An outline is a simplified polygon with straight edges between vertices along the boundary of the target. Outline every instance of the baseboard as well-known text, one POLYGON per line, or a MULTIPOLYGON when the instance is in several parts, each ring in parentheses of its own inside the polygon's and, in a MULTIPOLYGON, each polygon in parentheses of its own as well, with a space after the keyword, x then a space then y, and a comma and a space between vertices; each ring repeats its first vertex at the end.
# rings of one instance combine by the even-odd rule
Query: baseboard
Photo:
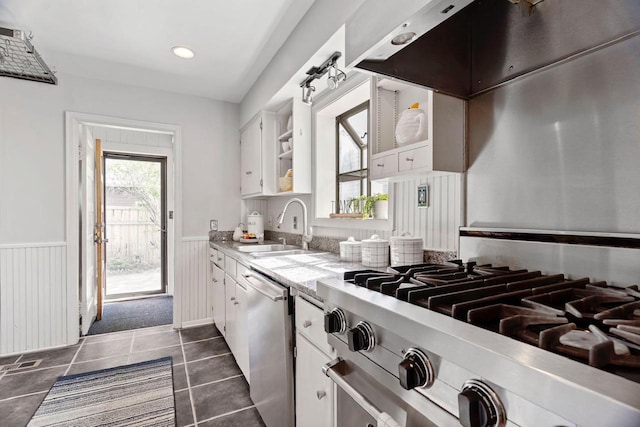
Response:
POLYGON ((183 322, 182 323, 181 327, 184 328, 199 326, 211 324, 213 324, 213 318, 206 318, 202 319, 194 320, 183 322))

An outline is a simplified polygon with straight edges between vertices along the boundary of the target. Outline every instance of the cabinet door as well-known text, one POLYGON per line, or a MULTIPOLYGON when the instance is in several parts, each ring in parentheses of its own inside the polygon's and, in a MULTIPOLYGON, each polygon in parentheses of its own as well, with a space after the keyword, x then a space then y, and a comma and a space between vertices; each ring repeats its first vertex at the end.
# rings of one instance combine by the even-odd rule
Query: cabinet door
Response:
POLYGON ((330 358, 321 352, 314 346, 301 334, 297 334, 296 383, 296 425, 308 427, 322 427, 333 426, 333 385, 331 381, 322 371, 323 364, 330 362, 330 358))
POLYGON ((262 163, 261 152, 261 145, 262 133, 261 124, 262 122, 260 116, 252 122, 242 131, 241 136, 241 194, 244 195, 256 194, 261 192, 262 188, 261 184, 262 174, 261 161, 262 163))
POLYGON ((236 285, 236 299, 237 305, 235 305, 236 309, 236 351, 235 358, 248 383, 250 383, 249 364, 248 324, 247 323, 248 310, 247 303, 247 291, 239 284, 236 285))
POLYGON ((225 295, 226 333, 225 337, 228 345, 233 353, 236 354, 236 333, 237 329, 236 320, 236 305, 238 304, 236 300, 236 288, 237 284, 235 280, 227 274, 225 274, 225 295))
POLYGON ((225 335, 225 295, 224 276, 224 272, 221 268, 214 264, 212 267, 212 276, 213 298, 213 317, 215 325, 222 334, 225 335))

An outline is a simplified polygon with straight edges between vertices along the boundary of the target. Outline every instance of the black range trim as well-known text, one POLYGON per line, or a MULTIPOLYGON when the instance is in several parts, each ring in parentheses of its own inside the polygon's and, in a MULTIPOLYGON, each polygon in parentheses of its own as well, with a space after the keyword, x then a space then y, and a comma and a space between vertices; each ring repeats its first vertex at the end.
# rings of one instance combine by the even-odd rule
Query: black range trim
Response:
POLYGON ((570 234, 536 233, 518 232, 492 231, 460 230, 460 237, 474 237, 504 240, 513 240, 563 244, 625 248, 640 249, 640 239, 628 237, 596 236, 590 236, 570 234))

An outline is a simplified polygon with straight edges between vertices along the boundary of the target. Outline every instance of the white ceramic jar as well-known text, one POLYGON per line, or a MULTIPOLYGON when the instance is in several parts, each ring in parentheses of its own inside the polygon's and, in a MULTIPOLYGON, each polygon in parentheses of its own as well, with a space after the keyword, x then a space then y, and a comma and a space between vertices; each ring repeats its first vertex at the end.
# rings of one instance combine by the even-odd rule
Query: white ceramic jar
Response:
POLYGON ((354 237, 349 237, 346 241, 342 241, 339 243, 340 249, 340 258, 342 261, 353 262, 360 262, 362 258, 362 243, 357 241, 356 241, 354 237))
POLYGON ((264 239, 264 219, 262 215, 257 211, 253 211, 251 214, 247 215, 247 232, 251 234, 251 233, 255 234, 257 239, 264 239))
POLYGON ((368 239, 362 240, 362 265, 370 267, 385 267, 389 265, 389 241, 382 239, 377 235, 373 235, 368 239))
POLYGON ((399 236, 394 236, 390 238, 391 266, 419 264, 423 263, 424 256, 423 253, 423 239, 420 237, 412 237, 410 233, 404 233, 399 236))

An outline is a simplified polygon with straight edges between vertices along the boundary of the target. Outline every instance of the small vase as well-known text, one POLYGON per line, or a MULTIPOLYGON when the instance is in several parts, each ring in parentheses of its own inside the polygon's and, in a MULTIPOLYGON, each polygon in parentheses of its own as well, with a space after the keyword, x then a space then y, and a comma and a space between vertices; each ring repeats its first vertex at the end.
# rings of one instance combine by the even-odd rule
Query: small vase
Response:
POLYGON ((376 219, 388 219, 388 200, 379 200, 373 203, 373 217, 376 219))

